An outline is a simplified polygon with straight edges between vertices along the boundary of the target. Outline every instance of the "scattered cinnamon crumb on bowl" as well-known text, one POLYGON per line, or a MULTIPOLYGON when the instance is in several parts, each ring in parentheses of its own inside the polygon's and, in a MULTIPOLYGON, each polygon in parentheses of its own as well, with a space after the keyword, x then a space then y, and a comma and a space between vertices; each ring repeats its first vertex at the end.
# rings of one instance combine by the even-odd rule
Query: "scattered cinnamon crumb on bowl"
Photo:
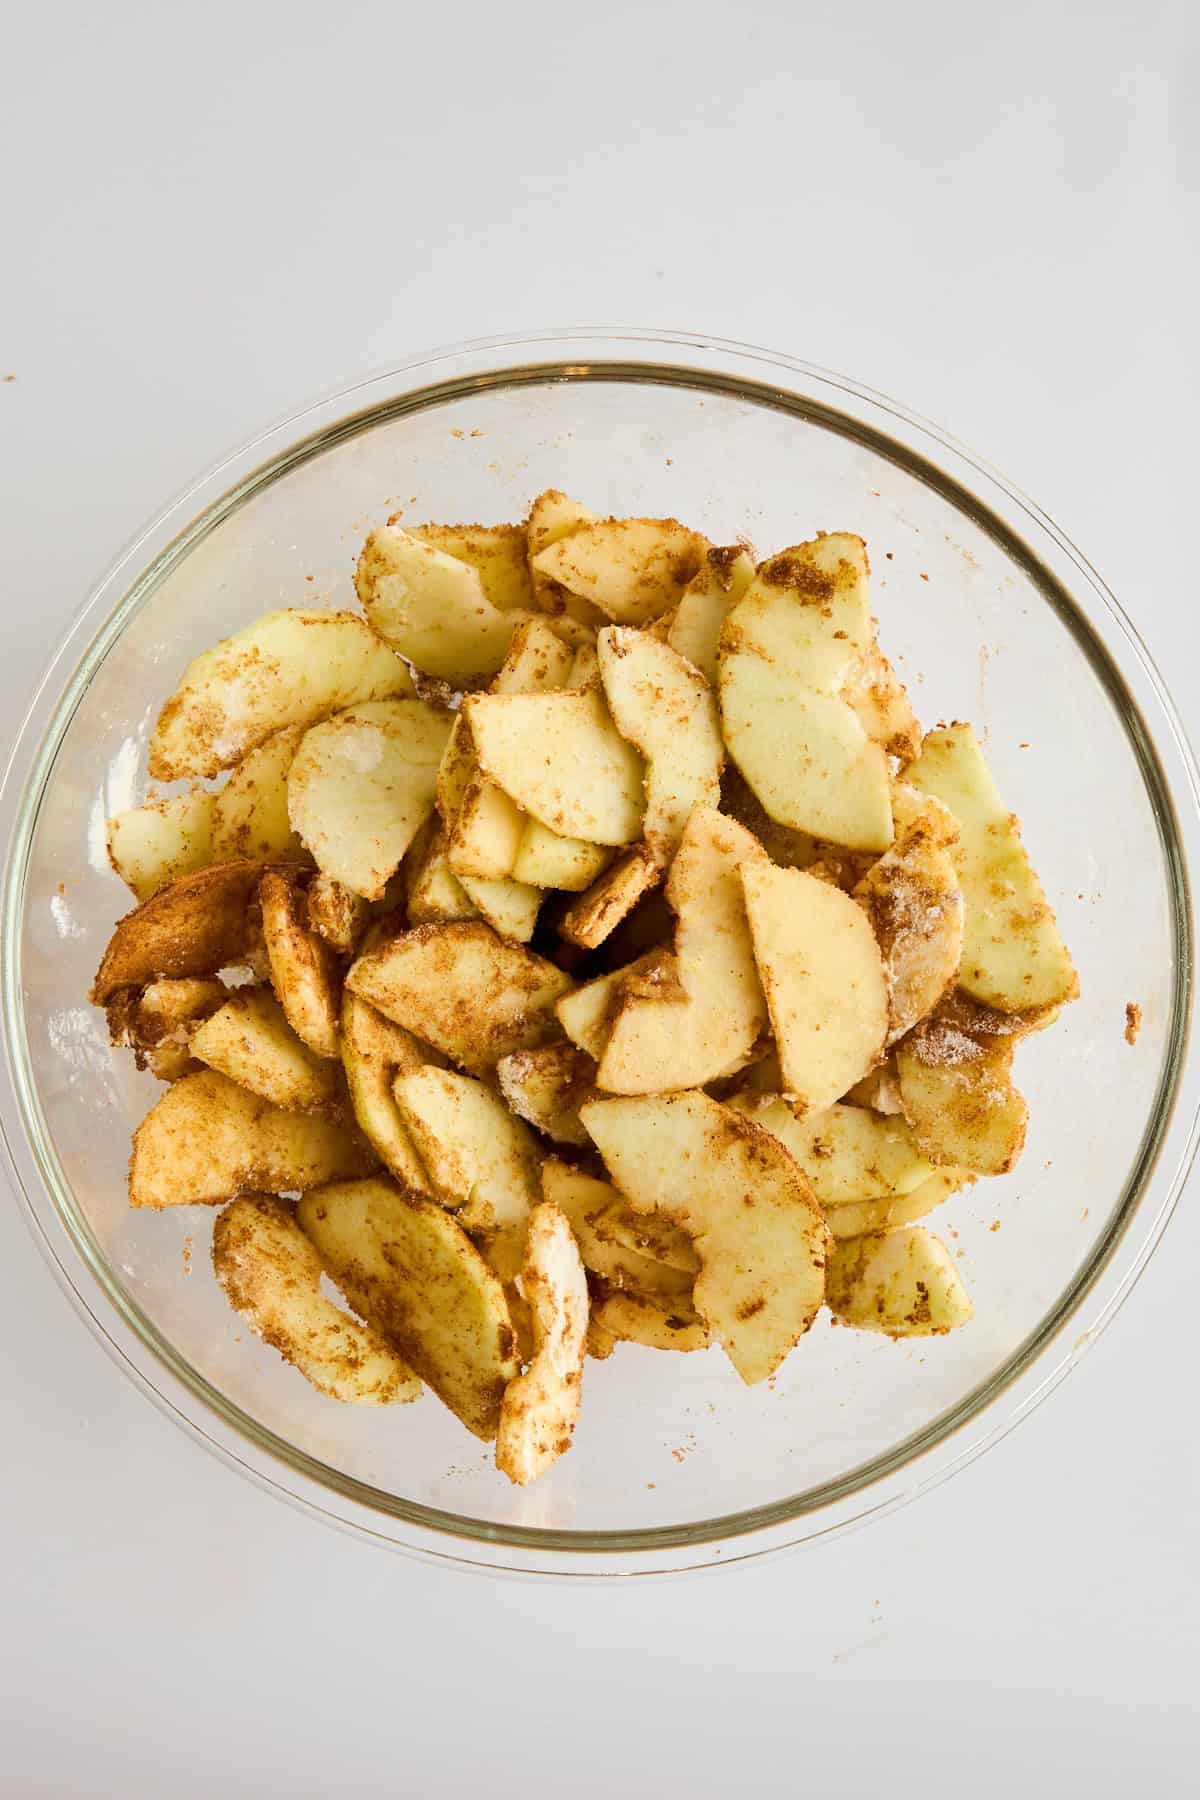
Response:
POLYGON ((1127 1002, 1125 1010, 1126 1021, 1124 1034, 1126 1042, 1131 1046, 1135 1045, 1139 1034, 1142 1022, 1142 1008, 1137 1002, 1127 1002))

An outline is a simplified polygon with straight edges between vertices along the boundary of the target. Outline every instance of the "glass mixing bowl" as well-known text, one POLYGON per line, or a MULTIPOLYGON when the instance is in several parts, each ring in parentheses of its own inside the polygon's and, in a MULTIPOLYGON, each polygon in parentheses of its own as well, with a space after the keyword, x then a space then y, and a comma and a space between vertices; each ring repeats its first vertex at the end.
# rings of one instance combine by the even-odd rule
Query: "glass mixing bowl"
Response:
POLYGON ((911 1498, 993 1442, 1058 1382, 1116 1310, 1161 1234, 1196 1148, 1197 1070, 1186 1054, 1193 952, 1185 853, 1198 839, 1196 769, 1161 682, 1135 632, 1093 571, 1044 515, 959 445, 881 396, 783 357, 687 335, 592 330, 495 341, 433 353, 316 403, 232 455, 161 514, 99 585, 62 643, 19 736, 0 815, 11 847, 3 914, 3 1000, 13 1091, 4 1116, 10 1166, 43 1248, 96 1335, 155 1400, 230 1463, 317 1513, 418 1553, 491 1568, 613 1575, 729 1562, 825 1535, 911 1498), (1081 974, 1082 994, 1055 1029, 1021 1044, 1016 1074, 1032 1111, 1027 1149, 1014 1175, 966 1190, 937 1213, 975 1301, 974 1322, 946 1338, 902 1344, 818 1322, 770 1384, 746 1390, 720 1352, 674 1357, 626 1346, 586 1370, 584 1407, 573 1450, 539 1485, 518 1491, 434 1398, 382 1413, 325 1400, 243 1328, 208 1275, 209 1209, 132 1213, 124 1199, 130 1132, 160 1089, 110 1048, 87 986, 127 894, 105 862, 104 818, 142 793, 147 739, 158 708, 191 656, 270 607, 352 605, 354 558, 366 529, 399 509, 405 519, 516 519, 545 486, 563 487, 603 513, 675 514, 722 543, 746 533, 763 553, 837 526, 869 540, 883 644, 900 668, 922 719, 972 718, 1045 882, 1081 974), (1137 1045, 1125 1042, 1127 1001, 1143 1010, 1137 1045))

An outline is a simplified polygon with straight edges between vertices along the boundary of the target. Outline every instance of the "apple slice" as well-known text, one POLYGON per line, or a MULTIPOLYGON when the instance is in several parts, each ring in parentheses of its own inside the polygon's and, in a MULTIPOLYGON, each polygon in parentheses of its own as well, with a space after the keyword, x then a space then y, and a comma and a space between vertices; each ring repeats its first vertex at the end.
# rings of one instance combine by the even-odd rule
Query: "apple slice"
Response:
POLYGON ((460 880, 467 876, 488 880, 501 880, 511 874, 521 843, 526 820, 520 809, 501 788, 476 769, 464 783, 456 814, 448 834, 448 859, 451 868, 460 880))
POLYGON ((476 695, 464 702, 464 713, 481 767, 521 808, 557 832, 599 844, 622 845, 640 837, 644 808, 642 759, 619 734, 600 695, 590 690, 534 694, 476 695))
MULTIPOLYGON (((501 881, 512 872, 527 822, 524 813, 503 790, 482 773, 465 719, 459 718, 445 756, 438 786, 439 806, 449 832, 449 861, 456 875, 501 881)), ((503 664, 489 690, 497 694, 552 691, 563 686, 571 669, 572 653, 545 620, 531 616, 516 628, 503 664)))
POLYGON ((592 1102, 583 1109, 582 1118, 616 1183, 637 1211, 660 1212, 691 1235, 701 1264, 694 1286, 694 1308, 720 1340, 742 1379, 751 1385, 770 1376, 809 1327, 823 1301, 829 1239, 823 1215, 797 1165, 775 1138, 744 1117, 697 1091, 592 1102))
POLYGON ((841 690, 859 671, 873 640, 869 608, 865 549, 860 538, 839 532, 784 551, 760 566, 752 583, 729 614, 722 632, 719 660, 721 710, 727 748, 767 813, 779 823, 853 849, 883 851, 892 841, 889 772, 885 750, 873 740, 841 690))
POLYGON ((555 1009, 559 1022, 570 1041, 596 1061, 603 1054, 615 1012, 628 993, 668 992, 682 1002, 683 993, 675 976, 673 954, 663 946, 623 967, 612 971, 574 989, 557 1002, 555 1009))
POLYGON ((372 628, 422 672, 461 687, 492 676, 503 663, 519 614, 500 610, 489 601, 478 569, 397 526, 386 526, 369 534, 359 559, 355 579, 356 592, 372 628))
POLYGON ((583 644, 594 637, 596 629, 605 623, 605 615, 584 598, 570 592, 558 581, 538 571, 537 559, 541 552, 560 541, 583 524, 595 522, 597 515, 559 490, 551 489, 543 492, 533 501, 526 525, 526 533, 531 582, 535 605, 554 618, 556 628, 565 638, 583 644))
POLYGON ((449 865, 445 829, 438 819, 431 818, 414 839, 403 865, 407 917, 411 925, 446 922, 476 918, 479 912, 449 865))
POLYGON ((903 1112, 894 1054, 849 1088, 843 1098, 848 1104, 867 1108, 885 1116, 894 1116, 903 1112))
POLYGON ((431 1192, 429 1178, 394 1100, 393 1087, 396 1076, 422 1068, 438 1055, 354 994, 344 994, 341 1043, 343 1064, 356 1121, 393 1177, 405 1188, 427 1196, 431 1192))
POLYGON ((392 1345, 468 1429, 483 1440, 495 1438, 506 1385, 520 1371, 512 1319, 501 1282, 452 1215, 433 1202, 402 1194, 387 1181, 375 1180, 322 1185, 305 1194, 297 1207, 297 1221, 315 1246, 327 1273, 359 1314, 392 1345))
POLYGON ((415 927, 359 957, 346 976, 348 989, 474 1074, 486 1074, 504 1055, 541 1044, 555 1034, 554 1004, 573 988, 570 978, 549 961, 502 939, 482 920, 415 927))
MULTIPOLYGON (((305 914, 308 927, 325 941, 338 955, 353 956, 370 923, 370 912, 367 902, 360 896, 351 892, 333 877, 317 872, 309 882, 305 897, 305 914)), ((393 896, 386 893, 381 898, 383 905, 390 905, 393 896)))
POLYGON ((155 981, 140 989, 123 989, 105 1007, 112 1045, 132 1048, 137 1069, 149 1068, 157 1079, 170 1083, 202 1066, 193 1058, 190 1047, 191 1033, 223 1005, 229 994, 223 982, 215 979, 184 978, 155 981))
POLYGON ((660 1306, 691 1310, 695 1268, 686 1271, 629 1248, 598 1228, 601 1216, 621 1208, 635 1220, 637 1216, 613 1187, 551 1157, 543 1164, 542 1179, 544 1197, 559 1208, 571 1225, 586 1269, 614 1287, 636 1293, 660 1306))
POLYGON ((869 1071, 882 1054, 888 1019, 888 1000, 884 966, 871 927, 861 908, 840 890, 803 871, 776 868, 764 859, 742 863, 740 872, 754 956, 767 1002, 789 1100, 801 1111, 822 1111, 869 1071))
POLYGON ((859 1107, 837 1104, 798 1119, 781 1096, 739 1096, 728 1103, 777 1137, 802 1169, 819 1204, 828 1209, 854 1202, 907 1194, 936 1173, 931 1163, 922 1155, 904 1118, 885 1118, 859 1107))
POLYGON ((957 821, 961 832, 953 851, 965 907, 964 938, 959 984, 967 993, 989 1006, 1008 1012, 1061 1004, 1077 997, 1078 979, 1042 887, 1025 851, 1016 817, 1005 809, 971 726, 958 723, 927 734, 918 760, 905 771, 905 781, 944 803, 957 821))
POLYGON ((322 1265, 314 1246, 298 1226, 292 1208, 272 1195, 254 1195, 236 1199, 220 1214, 214 1226, 212 1252, 213 1270, 232 1307, 247 1320, 254 1333, 275 1349, 321 1393, 345 1403, 374 1406, 413 1401, 420 1396, 421 1382, 390 1346, 370 1327, 354 1318, 321 1293, 322 1265))
POLYGON ((183 1077, 165 1092, 134 1133, 128 1193, 132 1207, 160 1209, 170 1206, 218 1203, 253 1190, 280 1192, 299 1191, 322 1182, 367 1174, 377 1165, 374 1151, 356 1131, 327 1118, 279 1109, 211 1068, 183 1077))
POLYGON ((215 795, 203 789, 125 811, 108 820, 107 832, 109 858, 113 868, 142 902, 173 880, 214 861, 211 837, 212 814, 215 795))
POLYGON ((297 750, 287 778, 290 821, 323 873, 363 899, 378 901, 421 825, 433 812, 437 774, 451 726, 450 716, 418 700, 386 700, 353 707, 308 730, 297 750))
POLYGON ((213 795, 211 826, 213 860, 248 858, 275 861, 308 862, 308 854, 291 825, 288 812, 287 779, 291 764, 308 727, 302 724, 279 731, 245 756, 231 771, 223 787, 213 795))
POLYGON ((339 1031, 341 1000, 340 967, 326 942, 308 928, 303 893, 295 881, 281 871, 269 869, 263 874, 259 889, 263 931, 273 987, 293 1032, 320 1057, 340 1058, 339 1031))
POLYGON ((583 1268, 568 1222, 553 1204, 541 1203, 531 1213, 520 1285, 532 1311, 532 1354, 527 1371, 512 1378, 504 1393, 496 1444, 496 1467, 519 1486, 539 1478, 569 1448, 580 1405, 590 1300, 583 1268))
POLYGON ((780 824, 768 814, 736 766, 729 762, 722 775, 722 810, 752 833, 758 840, 774 864, 787 868, 810 869, 829 848, 807 833, 780 824))
POLYGON ((817 538, 783 550, 760 564, 751 583, 728 615, 720 646, 721 656, 734 649, 757 655, 793 685, 835 695, 857 670, 873 641, 866 548, 860 536, 842 532, 818 534, 817 538))
POLYGON ((190 1054, 281 1109, 306 1112, 334 1111, 343 1094, 337 1066, 309 1049, 291 1029, 277 1000, 268 988, 244 988, 236 992, 191 1034, 190 1054))
POLYGON ((642 1257, 693 1277, 701 1266, 689 1236, 661 1215, 636 1213, 622 1195, 616 1195, 611 1205, 591 1218, 598 1238, 638 1253, 642 1257))
POLYGON ((533 935, 543 896, 541 888, 507 877, 491 880, 463 874, 459 879, 464 892, 482 917, 501 937, 514 943, 526 944, 533 935))
POLYGON ((921 732, 905 688, 873 638, 858 664, 851 673, 842 691, 870 738, 889 754, 907 762, 918 754, 921 744, 921 732))
POLYGON ((879 1331, 895 1338, 939 1335, 969 1322, 974 1311, 954 1262, 942 1241, 924 1228, 919 1227, 853 1240, 836 1246, 829 1265, 828 1300, 835 1317, 858 1329, 879 1331))
POLYGON ((921 1028, 897 1047, 897 1065, 902 1103, 921 1151, 935 1165, 961 1167, 982 1175, 1000 1175, 1014 1168, 1024 1144, 1028 1119, 1027 1105, 1012 1082, 1013 1038, 974 1038, 935 1026, 923 1036, 921 1028))
POLYGON ((238 964, 246 954, 251 936, 250 904, 263 875, 263 865, 245 860, 208 866, 175 879, 119 921, 106 948, 89 995, 94 1004, 105 1007, 122 988, 140 988, 157 979, 215 975, 222 968, 238 964))
POLYGON ((612 848, 556 833, 536 819, 526 818, 520 842, 511 872, 514 880, 541 888, 577 892, 587 890, 613 859, 612 848))
POLYGON ((870 921, 883 957, 888 989, 888 1044, 894 1043, 932 1010, 957 978, 963 943, 963 899, 951 849, 959 834, 953 816, 938 801, 908 792, 921 802, 901 824, 897 805, 897 837, 893 846, 871 868, 853 890, 870 921))
POLYGON ((579 1106, 595 1094, 595 1064, 592 1058, 571 1043, 552 1043, 530 1050, 518 1051, 498 1062, 496 1073, 502 1093, 511 1111, 557 1142, 585 1146, 590 1142, 579 1118, 579 1106))
POLYGON ((666 892, 677 919, 673 974, 682 997, 658 987, 641 996, 625 989, 599 1063, 596 1085, 608 1092, 637 1095, 704 1085, 740 1068, 766 1025, 767 1013, 745 916, 739 876, 749 863, 771 867, 758 844, 738 824, 701 804, 693 810, 672 866, 666 892))
POLYGON ((888 1221, 891 1228, 910 1224, 926 1216, 954 1194, 975 1182, 977 1177, 969 1170, 953 1167, 939 1168, 916 1188, 892 1201, 888 1221))
POLYGON ((531 558, 535 575, 545 577, 588 601, 613 622, 634 625, 646 624, 672 608, 701 566, 709 547, 706 539, 672 519, 609 519, 580 524, 531 558))
POLYGON ((690 1306, 664 1306, 631 1291, 601 1288, 593 1300, 589 1334, 589 1352, 594 1356, 610 1355, 614 1341, 630 1342, 648 1349, 686 1353, 707 1349, 713 1339, 710 1330, 690 1306))
POLYGON ((566 912, 559 924, 559 935, 582 948, 594 949, 604 942, 631 913, 641 900, 657 886, 662 876, 661 864, 641 844, 617 858, 566 912))
POLYGON ((421 1158, 438 1199, 457 1210, 458 1221, 469 1231, 493 1233, 524 1225, 539 1196, 540 1153, 530 1129, 510 1112, 502 1100, 480 1081, 449 1070, 428 1066, 398 1075, 392 1087, 396 1104, 421 1158))
POLYGON ((644 839, 651 858, 665 866, 680 841, 688 818, 696 804, 718 809, 724 752, 716 703, 710 685, 681 655, 646 633, 611 625, 600 632, 597 643, 600 672, 609 709, 618 731, 646 757, 644 839))
POLYGON ((522 525, 509 523, 496 525, 429 523, 407 527, 412 536, 468 564, 478 572, 485 596, 492 606, 501 612, 532 607, 533 597, 528 565, 526 531, 522 525))
POLYGON ((905 686, 875 641, 867 647, 858 667, 847 681, 842 693, 862 722, 866 734, 891 756, 900 756, 900 761, 909 761, 921 748, 921 731, 905 686))
POLYGON ((149 747, 149 774, 157 780, 212 776, 233 765, 281 729, 310 723, 359 702, 414 694, 411 673, 389 647, 355 613, 284 609, 266 614, 193 660, 158 719, 149 747))
POLYGON ((888 762, 883 749, 871 741, 857 715, 842 698, 803 687, 755 653, 738 650, 731 645, 722 652, 720 698, 725 741, 730 754, 769 815, 780 824, 853 849, 883 852, 892 840, 888 762))
POLYGON ((671 648, 692 663, 715 691, 718 681, 718 651, 721 631, 728 613, 743 595, 754 576, 754 564, 746 545, 737 544, 709 549, 702 566, 684 591, 670 624, 667 640, 671 648))

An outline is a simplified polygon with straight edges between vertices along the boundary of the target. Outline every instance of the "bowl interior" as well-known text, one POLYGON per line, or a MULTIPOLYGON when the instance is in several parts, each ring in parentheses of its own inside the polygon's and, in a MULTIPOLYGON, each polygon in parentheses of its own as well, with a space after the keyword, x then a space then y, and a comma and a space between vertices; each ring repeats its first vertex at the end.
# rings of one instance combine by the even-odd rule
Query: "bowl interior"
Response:
POLYGON ((359 414, 277 459, 195 522, 144 575, 63 732, 38 805, 24 877, 20 946, 29 1092, 60 1208, 112 1292, 169 1353, 284 1450, 362 1486, 362 1499, 487 1537, 533 1529, 600 1537, 654 1531, 679 1541, 728 1531, 731 1517, 815 1506, 894 1464, 960 1418, 1041 1343, 1124 1221, 1142 1165, 1174 1027, 1177 913, 1162 820, 1129 707, 1098 646, 1034 556, 898 447, 868 440, 847 420, 766 389, 740 392, 698 373, 618 366, 513 373, 424 391, 359 414), (106 864, 104 818, 144 794, 146 741, 158 708, 192 655, 271 606, 353 606, 352 567, 364 532, 394 512, 403 520, 517 519, 545 486, 562 487, 602 512, 677 515, 722 543, 747 534, 763 554, 827 528, 855 529, 868 540, 882 641, 907 681, 921 720, 972 719, 1042 875, 1081 973, 1082 995, 1054 1030, 1020 1046, 1016 1075, 1032 1111, 1027 1149, 1014 1175, 968 1188, 929 1221, 953 1249, 976 1304, 973 1324, 945 1339, 904 1345, 818 1323, 769 1385, 745 1390, 720 1352, 674 1357, 623 1346, 607 1363, 590 1363, 575 1449, 539 1486, 518 1492, 434 1398, 382 1413, 344 1408, 315 1394, 229 1311, 208 1269, 212 1215, 204 1208, 150 1216, 129 1211, 124 1192, 131 1131, 160 1089, 108 1047, 103 1019, 85 999, 91 976, 127 893, 106 864), (1142 1007, 1142 1035, 1132 1049, 1124 1037, 1126 1002, 1142 1007))

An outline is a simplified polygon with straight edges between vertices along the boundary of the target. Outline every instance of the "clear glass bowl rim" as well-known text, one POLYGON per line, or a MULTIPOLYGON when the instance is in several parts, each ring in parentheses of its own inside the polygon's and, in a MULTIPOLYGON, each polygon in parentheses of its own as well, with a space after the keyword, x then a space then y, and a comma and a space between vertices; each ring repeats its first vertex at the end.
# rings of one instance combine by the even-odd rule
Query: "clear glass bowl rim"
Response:
POLYGON ((429 351, 325 394, 246 441, 179 494, 136 537, 88 595, 35 688, 0 783, 0 821, 9 842, 0 944, 5 1046, 12 1083, 0 1120, 6 1167, 35 1240, 65 1292, 94 1335, 149 1398, 228 1465, 310 1513, 381 1544, 431 1560, 489 1571, 564 1576, 653 1575, 706 1566, 724 1566, 822 1539, 884 1514, 947 1478, 1000 1439, 1054 1389, 1113 1318, 1156 1248, 1193 1165, 1200 1136, 1200 1084, 1188 1047, 1193 999, 1194 933, 1187 865, 1200 846, 1200 774, 1178 714, 1143 641, 1096 571, 1045 513, 989 465, 923 417, 848 378, 781 354, 693 332, 583 327, 479 339, 429 351), (105 1258, 76 1207, 38 1108, 23 1020, 20 931, 26 861, 42 796, 60 741, 93 673, 125 625, 166 574, 228 512, 297 463, 389 415, 431 406, 476 388, 530 381, 621 379, 671 381, 735 394, 828 424, 892 458, 946 494, 1037 572, 1044 597, 1060 611, 1118 706, 1156 811, 1170 882, 1176 953, 1171 1032, 1156 1103, 1120 1205, 1076 1280, 1009 1360, 949 1411, 882 1455, 820 1488, 760 1508, 681 1526, 614 1532, 579 1532, 503 1526, 410 1503, 341 1474, 261 1426, 192 1370, 112 1279, 105 1258), (1068 1350, 1049 1354, 1086 1305, 1089 1313, 1068 1350), (1071 589, 1048 566, 1051 559, 1070 574, 1071 589), (1010 1402, 993 1423, 989 1417, 1002 1395, 1010 1402))

